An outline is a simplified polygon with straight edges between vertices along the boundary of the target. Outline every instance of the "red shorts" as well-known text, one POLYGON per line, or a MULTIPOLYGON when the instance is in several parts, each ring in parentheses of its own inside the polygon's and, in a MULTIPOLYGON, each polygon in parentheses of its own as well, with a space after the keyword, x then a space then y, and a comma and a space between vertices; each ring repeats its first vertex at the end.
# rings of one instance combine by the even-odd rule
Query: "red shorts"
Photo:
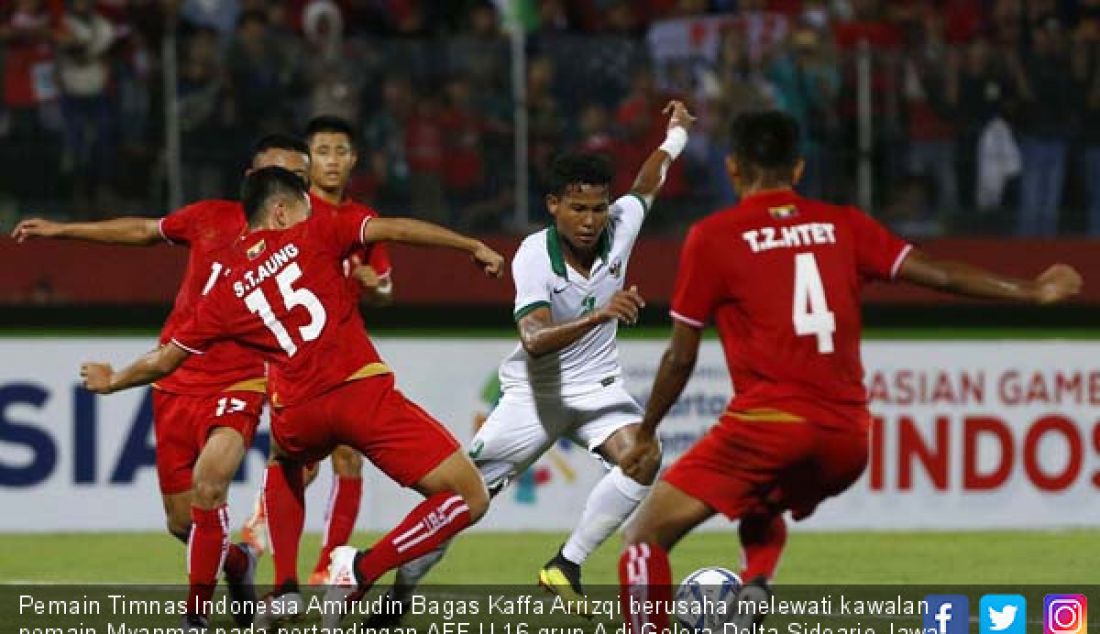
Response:
POLYGON ((322 460, 338 445, 349 445, 361 452, 384 473, 403 486, 415 484, 458 449, 460 444, 446 428, 395 388, 392 373, 350 381, 308 402, 274 410, 272 417, 272 432, 279 447, 293 459, 302 462, 322 460))
POLYGON ((153 413, 155 433, 157 473, 162 494, 171 495, 191 490, 193 468, 211 431, 219 427, 228 427, 237 431, 243 436, 246 447, 250 446, 259 421, 265 397, 265 393, 250 391, 228 391, 202 396, 181 395, 153 389, 153 413))
POLYGON ((801 519, 811 514, 820 502, 845 490, 859 478, 867 464, 869 447, 868 427, 860 422, 849 428, 826 427, 809 421, 744 420, 735 413, 726 413, 705 436, 674 463, 662 476, 666 482, 715 509, 732 520, 749 515, 779 513, 791 509, 794 519, 801 519))

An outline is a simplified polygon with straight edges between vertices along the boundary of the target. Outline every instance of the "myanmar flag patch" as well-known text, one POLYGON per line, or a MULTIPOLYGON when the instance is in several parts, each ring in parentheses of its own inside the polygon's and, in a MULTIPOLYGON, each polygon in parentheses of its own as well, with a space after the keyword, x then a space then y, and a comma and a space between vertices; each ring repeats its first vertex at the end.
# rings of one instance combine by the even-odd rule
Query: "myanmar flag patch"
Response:
POLYGON ((786 219, 794 217, 798 214, 797 208, 791 204, 768 208, 769 214, 776 219, 786 219))
POLYGON ((266 249, 266 245, 265 240, 261 240, 249 247, 246 252, 247 258, 251 260, 260 256, 266 249))

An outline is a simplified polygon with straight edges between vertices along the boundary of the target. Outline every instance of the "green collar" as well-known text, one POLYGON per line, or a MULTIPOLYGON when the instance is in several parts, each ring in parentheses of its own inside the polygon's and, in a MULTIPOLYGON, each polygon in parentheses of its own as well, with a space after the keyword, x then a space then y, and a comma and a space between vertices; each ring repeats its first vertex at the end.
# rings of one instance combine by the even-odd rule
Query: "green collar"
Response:
MULTIPOLYGON (((566 267, 560 241, 559 235, 556 229, 556 225, 552 224, 548 227, 547 234, 547 248, 553 272, 560 277, 567 277, 566 267)), ((598 255, 606 263, 611 249, 611 242, 610 225, 603 230, 598 243, 598 255)))

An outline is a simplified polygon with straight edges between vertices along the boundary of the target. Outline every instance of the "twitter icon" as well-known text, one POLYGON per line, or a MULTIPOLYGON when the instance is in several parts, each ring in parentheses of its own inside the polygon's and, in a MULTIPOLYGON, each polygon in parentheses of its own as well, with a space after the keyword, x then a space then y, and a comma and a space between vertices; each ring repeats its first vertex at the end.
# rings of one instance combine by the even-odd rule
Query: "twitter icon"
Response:
POLYGON ((979 612, 980 634, 1026 634, 1026 600, 1022 595, 1008 594, 988 594, 981 597, 979 612))

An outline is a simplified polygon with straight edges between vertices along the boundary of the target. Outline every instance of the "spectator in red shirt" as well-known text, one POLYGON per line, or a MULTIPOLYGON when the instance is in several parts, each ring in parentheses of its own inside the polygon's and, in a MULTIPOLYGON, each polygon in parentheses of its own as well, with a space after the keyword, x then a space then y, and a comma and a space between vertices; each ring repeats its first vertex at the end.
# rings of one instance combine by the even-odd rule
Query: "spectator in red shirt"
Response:
POLYGON ((13 133, 38 130, 39 126, 38 105, 56 99, 58 90, 55 80, 55 70, 51 18, 41 0, 18 0, 13 11, 5 22, 0 25, 0 41, 4 42, 3 85, 3 104, 10 114, 13 133))
POLYGON ((486 124, 481 115, 470 104, 471 90, 469 81, 461 76, 450 79, 446 87, 447 104, 440 116, 443 129, 443 173, 448 205, 451 211, 451 221, 466 226, 465 209, 480 200, 484 195, 485 178, 483 156, 483 136, 486 124))
POLYGON ((611 155, 618 155, 618 150, 616 141, 611 132, 610 117, 606 108, 598 103, 585 105, 580 116, 580 143, 579 151, 585 153, 597 153, 611 155))
MULTIPOLYGON (((621 133, 622 139, 616 159, 616 175, 612 187, 613 191, 629 191, 633 178, 653 147, 659 145, 665 133, 664 127, 658 123, 662 120, 661 113, 663 106, 676 97, 659 94, 655 85, 653 69, 647 66, 640 66, 632 73, 631 90, 617 108, 615 119, 621 133)), ((674 163, 669 169, 664 188, 664 198, 682 197, 686 192, 682 163, 674 163)))
POLYGON ((445 222, 446 209, 443 198, 444 134, 440 100, 435 94, 424 94, 416 105, 405 127, 405 150, 410 176, 412 210, 420 217, 440 222, 445 222))

